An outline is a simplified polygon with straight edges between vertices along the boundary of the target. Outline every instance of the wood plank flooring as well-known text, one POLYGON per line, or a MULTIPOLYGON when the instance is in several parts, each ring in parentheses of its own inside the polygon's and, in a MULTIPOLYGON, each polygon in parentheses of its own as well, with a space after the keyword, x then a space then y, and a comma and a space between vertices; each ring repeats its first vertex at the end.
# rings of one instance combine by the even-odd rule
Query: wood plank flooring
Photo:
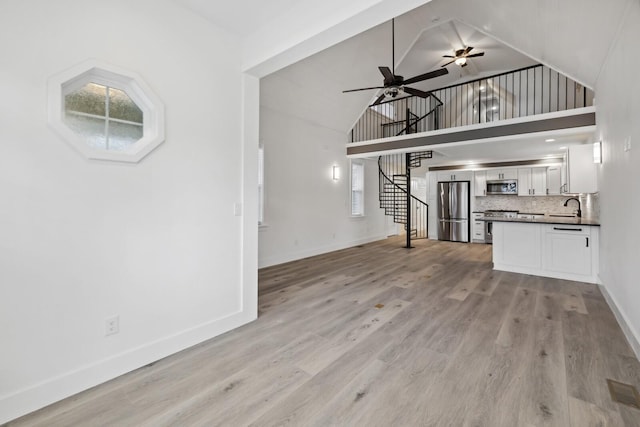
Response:
POLYGON ((402 249, 402 239, 394 238, 264 269, 259 272, 259 320, 7 424, 11 426, 465 426, 640 426, 640 411, 611 401, 605 378, 640 386, 640 366, 596 285, 536 277, 492 270, 490 246, 419 240, 411 250, 402 249))

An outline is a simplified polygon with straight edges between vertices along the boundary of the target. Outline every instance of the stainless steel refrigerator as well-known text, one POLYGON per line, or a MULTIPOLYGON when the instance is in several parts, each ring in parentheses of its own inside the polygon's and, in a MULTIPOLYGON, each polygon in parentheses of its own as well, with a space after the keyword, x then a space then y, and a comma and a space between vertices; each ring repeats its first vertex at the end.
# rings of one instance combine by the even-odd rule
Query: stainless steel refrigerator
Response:
POLYGON ((438 182, 438 239, 443 240, 461 242, 469 242, 470 228, 469 215, 470 217, 470 182, 466 181, 453 181, 451 182, 438 182))

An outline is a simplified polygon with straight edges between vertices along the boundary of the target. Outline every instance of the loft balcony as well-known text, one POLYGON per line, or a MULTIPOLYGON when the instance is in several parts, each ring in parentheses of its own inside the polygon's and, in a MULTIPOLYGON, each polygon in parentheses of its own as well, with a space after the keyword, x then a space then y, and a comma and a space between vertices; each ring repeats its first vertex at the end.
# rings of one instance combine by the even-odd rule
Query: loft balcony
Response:
POLYGON ((542 133, 562 134, 575 132, 586 133, 595 131, 594 91, 543 65, 537 65, 431 91, 428 98, 409 96, 384 102, 378 105, 368 107, 350 132, 347 154, 354 157, 365 157, 396 152, 419 151, 439 144, 475 141, 484 141, 542 133))

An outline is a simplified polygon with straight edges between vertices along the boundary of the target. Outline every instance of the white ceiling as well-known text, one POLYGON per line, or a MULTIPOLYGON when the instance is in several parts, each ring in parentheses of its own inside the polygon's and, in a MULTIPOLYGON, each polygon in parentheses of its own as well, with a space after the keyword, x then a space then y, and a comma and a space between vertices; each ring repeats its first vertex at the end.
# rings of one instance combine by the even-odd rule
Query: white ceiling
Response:
POLYGON ((287 10, 296 4, 297 0, 270 0, 266 1, 254 0, 237 0, 221 2, 222 1, 200 0, 174 0, 177 2, 197 13, 214 24, 234 34, 243 38, 261 29, 287 10))
POLYGON ((476 142, 468 144, 455 144, 433 147, 433 159, 429 161, 429 166, 456 165, 475 165, 480 163, 543 159, 548 158, 560 158, 569 146, 587 143, 591 142, 592 134, 576 132, 563 135, 556 135, 552 133, 521 138, 509 138, 487 142, 476 142), (546 141, 553 138, 555 141, 546 141))

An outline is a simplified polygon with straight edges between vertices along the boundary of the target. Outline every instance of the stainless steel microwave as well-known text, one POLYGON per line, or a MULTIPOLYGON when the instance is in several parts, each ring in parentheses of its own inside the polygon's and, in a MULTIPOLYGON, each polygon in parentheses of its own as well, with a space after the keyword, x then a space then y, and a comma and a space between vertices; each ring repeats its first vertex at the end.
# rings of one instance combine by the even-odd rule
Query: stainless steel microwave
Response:
POLYGON ((507 180, 494 180, 486 182, 486 195, 518 195, 517 179, 509 179, 507 180))

